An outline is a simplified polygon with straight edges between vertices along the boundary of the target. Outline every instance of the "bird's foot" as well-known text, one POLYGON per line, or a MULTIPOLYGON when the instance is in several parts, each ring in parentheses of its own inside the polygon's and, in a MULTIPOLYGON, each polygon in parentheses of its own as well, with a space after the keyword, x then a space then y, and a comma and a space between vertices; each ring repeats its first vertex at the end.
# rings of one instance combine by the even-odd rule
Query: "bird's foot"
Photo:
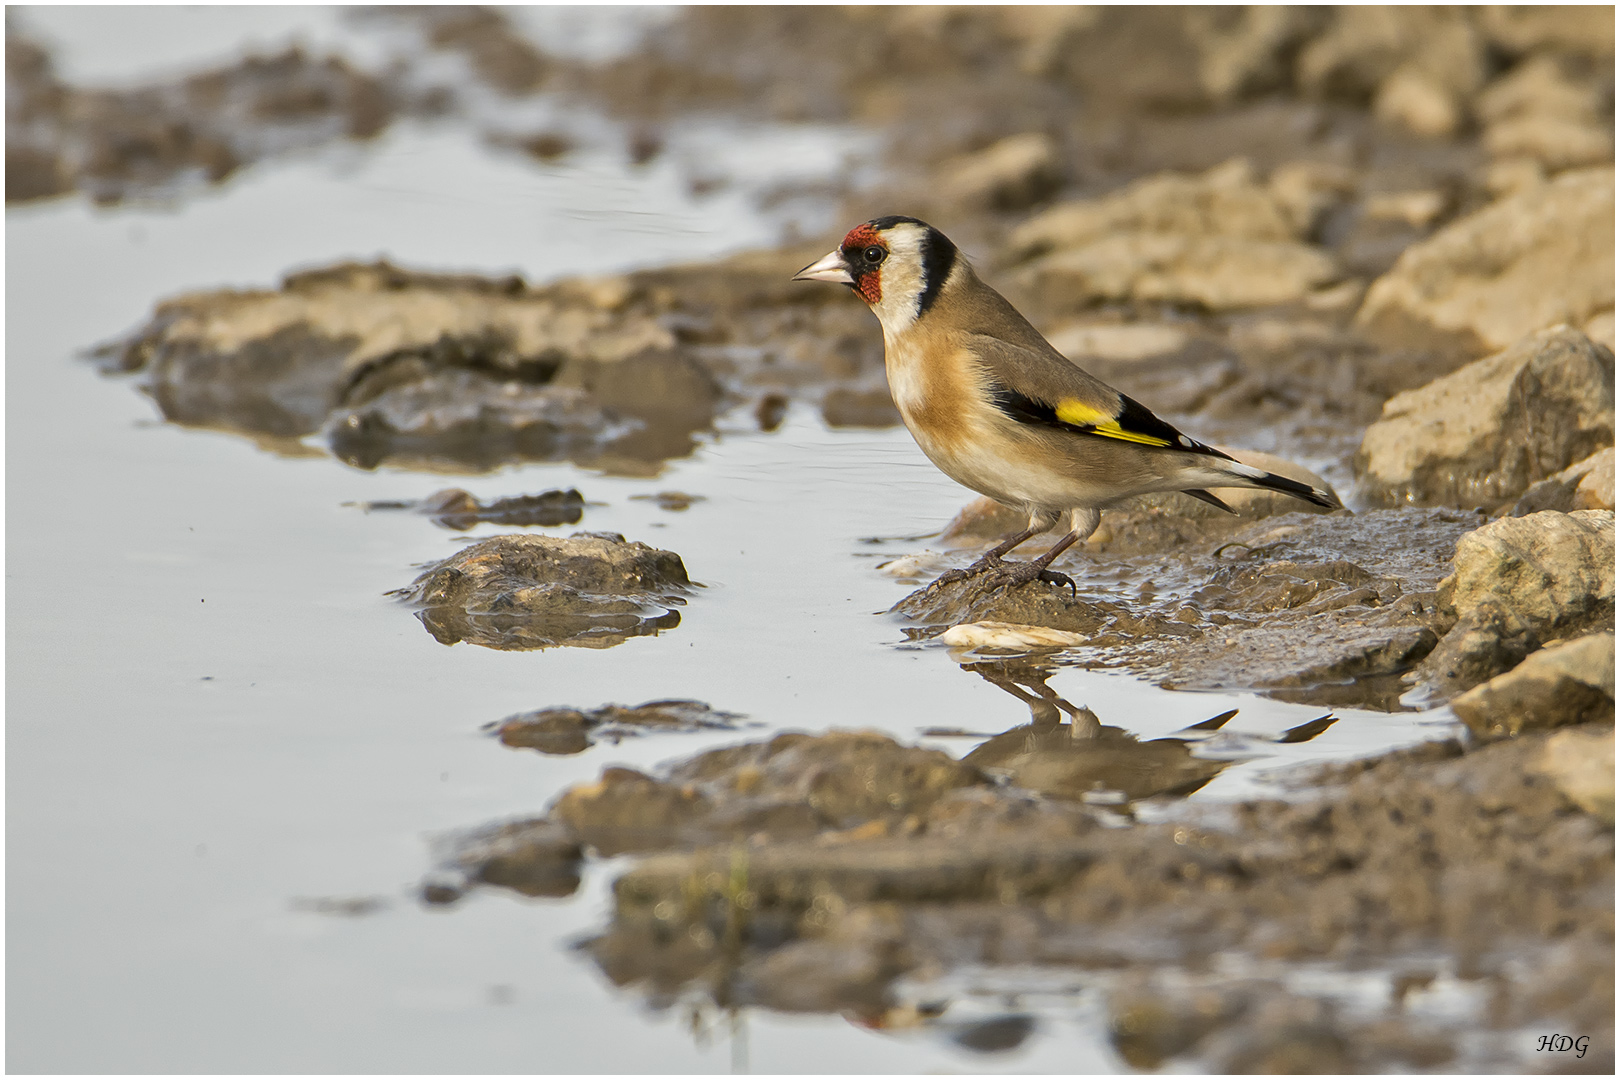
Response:
POLYGON ((979 559, 965 568, 952 569, 943 573, 928 586, 930 590, 939 588, 956 582, 963 581, 982 573, 996 571, 1008 565, 1000 559, 987 556, 979 559))
POLYGON ((994 570, 998 587, 1011 588, 1018 587, 1037 581, 1060 587, 1067 586, 1071 591, 1071 595, 1077 595, 1077 590, 1074 581, 1069 575, 1051 570, 1032 562, 1012 562, 1002 564, 994 570))

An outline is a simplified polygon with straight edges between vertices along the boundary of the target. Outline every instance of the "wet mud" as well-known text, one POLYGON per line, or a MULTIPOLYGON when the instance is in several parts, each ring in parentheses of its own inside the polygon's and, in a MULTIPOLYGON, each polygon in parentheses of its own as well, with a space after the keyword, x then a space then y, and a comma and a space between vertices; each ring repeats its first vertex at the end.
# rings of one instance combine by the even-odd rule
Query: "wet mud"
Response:
MULTIPOLYGON (((1539 1025, 1607 1033, 1613 1009, 1605 974, 1612 962, 1613 829, 1579 805, 1547 762, 1549 737, 1535 734, 1469 752, 1450 741, 1298 776, 1293 798, 1208 806, 1160 825, 1133 812, 1197 790, 1223 763, 1188 755, 1188 744, 1218 736, 1233 717, 1224 713, 1174 738, 1141 743, 1046 689, 1047 669, 1009 661, 977 668, 1030 704, 1033 723, 990 738, 959 761, 870 733, 790 734, 697 755, 654 776, 616 767, 561 795, 545 817, 465 837, 423 893, 439 903, 460 895, 445 876, 556 896, 586 858, 640 851, 647 856, 615 881, 612 923, 580 946, 612 981, 655 1003, 846 1013, 874 1026, 929 1024, 947 1008, 952 971, 1006 965, 1060 972, 1104 991, 1115 1049, 1135 1068, 1153 1068, 1172 1060, 1213 1070, 1466 1068, 1491 1056, 1469 1042, 1480 1028, 1539 1025), (1290 976, 1306 968, 1371 984, 1358 1002, 1290 976), (1442 1016, 1417 1002, 1439 983, 1453 1001, 1442 1016)), ((1326 716, 1281 738, 1311 739, 1332 723, 1326 716)))

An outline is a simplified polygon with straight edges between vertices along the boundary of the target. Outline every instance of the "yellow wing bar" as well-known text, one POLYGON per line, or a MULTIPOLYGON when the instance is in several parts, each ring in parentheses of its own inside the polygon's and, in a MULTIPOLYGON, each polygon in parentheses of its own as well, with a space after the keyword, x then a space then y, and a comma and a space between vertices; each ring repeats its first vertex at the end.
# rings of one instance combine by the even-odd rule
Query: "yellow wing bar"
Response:
POLYGON ((1074 398, 1060 400, 1054 413, 1060 422, 1091 428, 1096 434, 1128 442, 1157 447, 1169 447, 1172 443, 1167 439, 1123 428, 1115 418, 1074 398))

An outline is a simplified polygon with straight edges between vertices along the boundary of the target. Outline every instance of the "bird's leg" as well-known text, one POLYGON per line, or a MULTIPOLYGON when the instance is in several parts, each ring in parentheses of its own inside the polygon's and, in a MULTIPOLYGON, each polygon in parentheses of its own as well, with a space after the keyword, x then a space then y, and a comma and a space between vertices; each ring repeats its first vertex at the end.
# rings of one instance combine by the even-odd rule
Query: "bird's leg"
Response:
POLYGON ((1051 527, 1052 521, 1033 520, 1028 528, 1007 538, 986 552, 968 568, 948 570, 933 582, 931 587, 936 587, 963 580, 980 573, 1003 567, 1002 557, 1027 540, 1051 527))
POLYGON ((997 569, 998 576, 1004 578, 1008 586, 1018 586, 1036 580, 1059 586, 1068 585, 1073 596, 1077 591, 1073 580, 1069 575, 1047 569, 1051 563, 1070 546, 1087 538, 1095 531, 1100 522, 1100 510, 1096 508, 1076 508, 1071 513, 1070 530, 1042 555, 1028 563, 1004 563, 997 569))

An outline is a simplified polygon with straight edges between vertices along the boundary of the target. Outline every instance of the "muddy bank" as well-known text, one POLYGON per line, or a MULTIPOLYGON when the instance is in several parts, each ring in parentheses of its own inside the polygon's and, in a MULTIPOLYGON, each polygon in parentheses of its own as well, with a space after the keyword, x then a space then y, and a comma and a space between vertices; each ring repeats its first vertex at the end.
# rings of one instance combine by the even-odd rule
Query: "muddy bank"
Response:
MULTIPOLYGON (((448 862, 464 882, 507 883, 536 896, 577 874, 580 858, 631 851, 650 854, 615 883, 612 924, 582 946, 610 978, 662 1005, 702 998, 722 1006, 855 1014, 871 1025, 927 1023, 947 1010, 951 972, 964 966, 1059 970, 1105 991, 1116 1050, 1143 1069, 1171 1060, 1210 1069, 1515 1068, 1532 1064, 1533 1043, 1482 1038, 1493 1029, 1580 1030, 1606 1048, 1612 1023, 1612 832, 1569 775, 1549 736, 1530 735, 1467 753, 1455 743, 1435 744, 1301 776, 1297 801, 1259 800, 1176 815, 1171 824, 1129 824, 1137 797, 1113 787, 1043 785, 1055 761, 1091 759, 1112 784, 1144 767, 1119 764, 1120 737, 1077 709, 1065 724, 1053 714, 987 742, 961 762, 872 734, 789 735, 698 755, 655 776, 617 768, 560 796, 546 816, 465 838, 448 862), (1375 985, 1371 998, 1337 995, 1299 976, 1326 968, 1375 985), (1453 1005, 1437 1012, 1422 1002, 1442 985, 1453 1005)), ((1003 664, 997 676, 1042 687, 1040 671, 1003 664)), ((453 899, 442 873, 429 884, 430 899, 453 899)), ((1604 1049, 1575 1068, 1610 1069, 1604 1049)))
MULTIPOLYGON (((933 638, 951 629, 950 644, 972 644, 959 631, 988 622, 1055 628, 1076 635, 1060 645, 1068 662, 1138 671, 1169 687, 1193 689, 1264 689, 1288 700, 1393 709, 1407 688, 1398 678, 1433 649, 1446 629, 1434 601, 1458 539, 1480 524, 1479 516, 1454 511, 1417 509, 1278 515, 1259 518, 1177 511, 1185 496, 1151 505, 1112 511, 1092 543, 1053 564, 1075 578, 1076 592, 1039 583, 1008 589, 981 578, 921 588, 896 604, 893 613, 909 621, 912 634, 933 638)), ((970 560, 977 546, 949 553, 926 567, 929 573, 970 560)), ((998 515, 977 518, 980 536, 998 515)), ((974 533, 956 531, 957 542, 972 542, 974 533)), ((1030 543, 1034 553, 1046 537, 1030 543)))

